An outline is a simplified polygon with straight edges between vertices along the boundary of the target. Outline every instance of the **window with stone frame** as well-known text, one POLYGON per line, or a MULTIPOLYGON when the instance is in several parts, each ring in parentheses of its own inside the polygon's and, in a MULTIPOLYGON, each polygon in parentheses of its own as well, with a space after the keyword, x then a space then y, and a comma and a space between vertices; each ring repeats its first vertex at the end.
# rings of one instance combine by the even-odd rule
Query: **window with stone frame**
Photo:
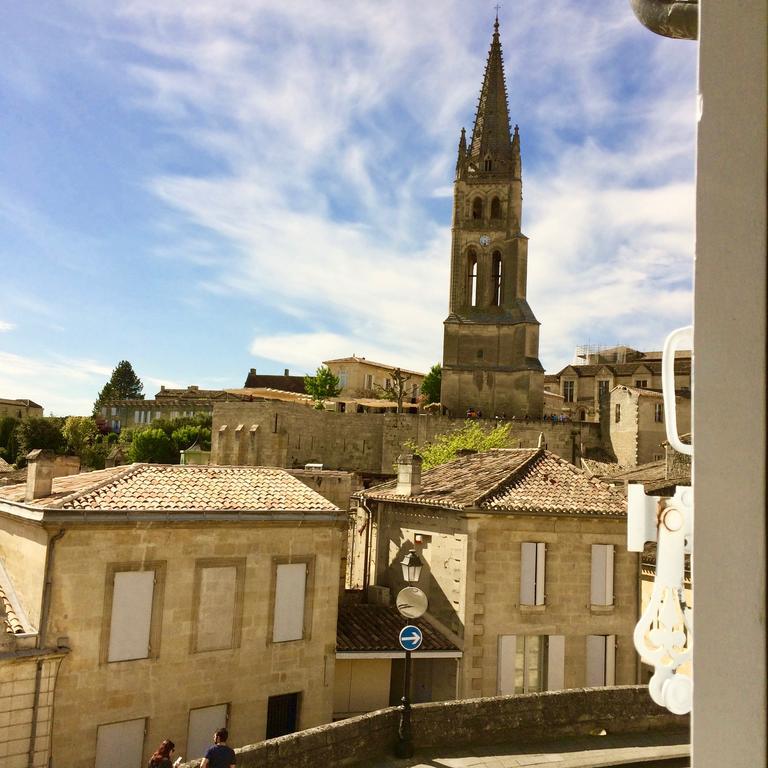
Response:
POLYGON ((482 220, 483 216, 483 202, 481 197, 475 197, 472 204, 472 219, 477 221, 482 220))
POLYGON ((478 269, 477 256, 474 250, 470 250, 468 254, 468 302, 471 307, 477 306, 477 281, 478 269))
POLYGON ((490 215, 490 219, 497 221, 501 219, 501 206, 500 201, 498 197, 494 197, 491 202, 490 215))
POLYGON ((153 658, 159 656, 162 609, 164 594, 166 563, 159 561, 148 561, 141 563, 112 563, 107 565, 105 607, 102 623, 101 658, 103 663, 127 661, 145 658, 153 658))
POLYGON ((614 602, 614 544, 591 544, 591 605, 603 607, 612 606, 614 602))
POLYGON ((615 685, 616 649, 616 635, 589 635, 586 639, 586 687, 593 687, 610 686, 615 685))
POLYGON ((664 408, 663 403, 656 403, 654 407, 654 418, 655 422, 660 423, 664 423, 664 408))
POLYGON ((314 572, 314 556, 296 558, 274 557, 272 561, 272 595, 268 638, 274 643, 302 640, 310 638, 313 600, 314 572))
POLYGON ((616 424, 620 423, 621 419, 621 403, 617 403, 615 405, 614 420, 616 424))
POLYGON ((607 397, 609 393, 610 380, 598 380, 598 402, 603 402, 607 397))
POLYGON ((638 388, 648 388, 648 380, 646 379, 638 379, 636 380, 635 381, 635 387, 638 388))
POLYGON ((563 396, 565 402, 575 402, 575 380, 567 380, 563 382, 563 396))
POLYGON ((493 298, 492 302, 494 306, 501 306, 503 300, 502 293, 503 280, 502 275, 502 257, 500 251, 495 251, 493 254, 492 267, 492 294, 493 298))
POLYGON ((193 590, 193 604, 195 608, 195 619, 191 640, 191 652, 197 652, 236 648, 240 646, 242 619, 244 586, 246 563, 245 558, 213 558, 196 560, 193 590))
POLYGON ((545 568, 546 544, 542 542, 521 542, 520 592, 520 606, 543 606, 545 602, 545 568))

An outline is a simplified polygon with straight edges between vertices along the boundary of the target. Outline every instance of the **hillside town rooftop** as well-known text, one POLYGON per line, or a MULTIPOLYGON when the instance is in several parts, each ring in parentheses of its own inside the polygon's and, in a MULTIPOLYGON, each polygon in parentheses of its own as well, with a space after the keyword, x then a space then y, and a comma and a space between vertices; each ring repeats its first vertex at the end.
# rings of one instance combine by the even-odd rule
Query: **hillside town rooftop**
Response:
POLYGON ((50 510, 200 512, 212 511, 315 512, 337 513, 339 509, 282 469, 263 467, 210 466, 133 464, 54 479, 50 495, 25 503, 25 485, 10 486, 0 490, 0 510, 5 502, 50 510))
POLYGON ((368 500, 442 507, 460 510, 476 510, 490 512, 518 512, 542 514, 626 517, 626 502, 619 492, 606 483, 594 478, 545 449, 495 449, 487 452, 466 455, 422 473, 420 490, 414 495, 406 496, 395 493, 397 482, 391 481, 360 492, 355 496, 368 500))

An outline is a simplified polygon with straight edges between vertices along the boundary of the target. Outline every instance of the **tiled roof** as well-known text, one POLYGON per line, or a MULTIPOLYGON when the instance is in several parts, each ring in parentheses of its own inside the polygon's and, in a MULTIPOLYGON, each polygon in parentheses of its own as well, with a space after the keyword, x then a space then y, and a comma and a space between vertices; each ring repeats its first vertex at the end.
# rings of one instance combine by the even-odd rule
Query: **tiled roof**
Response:
MULTIPOLYGON (((402 651, 398 638, 405 622, 394 606, 364 604, 340 605, 338 616, 336 650, 349 652, 394 651, 402 651)), ((458 647, 422 619, 409 619, 408 623, 417 626, 423 632, 423 641, 419 651, 457 651, 458 647)))
POLYGON ((0 586, 0 631, 4 631, 13 634, 21 634, 25 632, 24 628, 16 613, 12 604, 1 585, 0 586))
POLYGON ((627 468, 615 462, 605 462, 592 459, 581 458, 582 466, 587 472, 591 476, 602 478, 612 477, 617 474, 626 471, 627 468))
MULTIPOLYGON (((554 376, 560 378, 566 370, 571 369, 576 372, 576 376, 593 376, 602 369, 608 369, 616 376, 625 376, 634 374, 637 370, 644 367, 655 374, 661 374, 661 359, 639 359, 638 360, 626 363, 575 364, 566 366, 554 376)), ((675 358, 674 372, 679 375, 689 374, 691 370, 691 358, 675 358)))
POLYGON ((615 474, 611 477, 611 481, 615 482, 619 481, 633 483, 641 483, 654 482, 666 479, 666 461, 662 459, 636 466, 615 474))
POLYGON ((519 512, 549 514, 595 515, 626 516, 626 502, 622 495, 609 485, 586 474, 554 454, 541 449, 495 449, 487 452, 471 454, 426 471, 422 475, 421 489, 416 496, 395 495, 396 481, 390 481, 362 492, 358 495, 375 500, 442 507, 453 509, 478 509, 495 512, 519 512))
POLYGON ((0 404, 5 405, 20 406, 32 408, 37 408, 42 409, 42 406, 28 399, 16 399, 0 398, 0 404))
POLYGON ((250 372, 244 384, 244 388, 265 388, 302 393, 305 393, 303 376, 287 375, 271 375, 257 374, 250 372))
MULTIPOLYGON (((308 512, 337 511, 335 506, 282 469, 261 467, 217 466, 181 466, 133 464, 53 480, 53 495, 30 503, 50 509, 108 511, 113 510, 158 511, 297 511, 308 512)), ((0 490, 0 500, 24 502, 24 486, 0 490)))
POLYGON ((398 369, 404 374, 412 374, 423 378, 426 374, 422 372, 413 371, 402 367, 393 365, 380 363, 369 360, 363 357, 353 356, 323 361, 323 365, 327 365, 331 363, 357 363, 378 368, 392 370, 398 369))

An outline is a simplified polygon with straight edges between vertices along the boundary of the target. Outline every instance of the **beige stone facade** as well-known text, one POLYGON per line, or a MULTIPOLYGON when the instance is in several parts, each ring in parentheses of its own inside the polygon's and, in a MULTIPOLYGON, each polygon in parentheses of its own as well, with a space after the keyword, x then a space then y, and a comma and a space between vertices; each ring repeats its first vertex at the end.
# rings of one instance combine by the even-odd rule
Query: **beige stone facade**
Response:
MULTIPOLYGON (((663 396, 661 392, 621 385, 610 391, 608 408, 604 414, 604 425, 609 435, 611 446, 618 463, 626 468, 654 461, 665 459, 666 425, 667 415, 664 410, 663 396)), ((691 417, 691 401, 689 395, 679 395, 675 397, 678 434, 690 433, 691 417)))
POLYGON ((54 647, 69 649, 57 677, 53 712, 52 753, 55 764, 75 768, 110 765, 106 749, 118 736, 129 738, 142 766, 161 739, 171 736, 185 758, 201 737, 191 726, 213 710, 225 719, 236 745, 264 740, 271 703, 277 695, 292 697, 298 708, 294 729, 330 721, 333 707, 333 665, 340 564, 347 515, 282 470, 132 465, 55 480, 47 495, 25 501, 26 489, 13 487, 0 491, 0 559, 32 621, 54 647), (136 627, 144 622, 147 633, 141 652, 134 651, 136 627), (302 583, 289 593, 285 584, 300 577, 302 583))
POLYGON ((415 549, 426 565, 418 585, 429 597, 428 619, 456 642, 463 651, 458 680, 458 698, 606 684, 629 684, 637 680, 638 666, 631 639, 639 607, 639 555, 626 552, 626 505, 620 493, 572 468, 546 451, 512 451, 467 456, 425 473, 411 494, 397 494, 393 483, 358 494, 373 510, 380 523, 371 579, 396 593, 403 585, 399 562, 409 549, 415 549))
MULTIPOLYGON (((562 395, 564 411, 575 421, 599 422, 601 417, 601 402, 604 397, 606 406, 610 391, 617 386, 622 386, 661 390, 661 352, 641 352, 625 347, 617 347, 597 353, 583 355, 584 363, 568 365, 556 374, 545 376, 544 390, 562 395)), ((677 390, 690 392, 692 367, 690 350, 677 352, 675 362, 675 386, 677 390)))
POLYGON ((0 398, 0 418, 5 417, 9 417, 17 419, 22 419, 34 417, 42 417, 44 414, 43 407, 28 399, 16 399, 0 398))
MULTIPOLYGON (((464 427, 465 420, 436 415, 386 414, 319 411, 294 404, 262 401, 258 402, 229 402, 216 404, 213 414, 211 463, 222 465, 257 465, 302 468, 309 463, 323 464, 324 469, 342 470, 369 476, 387 477, 394 475, 396 458, 410 441, 419 446, 439 435, 464 427)), ((542 432, 548 449, 570 460, 574 453, 574 440, 578 454, 602 445, 599 424, 557 424, 518 420, 511 425, 511 440, 514 447, 537 447, 542 432)), ((490 429, 498 423, 490 420, 483 423, 490 429)))
POLYGON ((449 314, 444 323, 441 403, 453 417, 463 415, 471 408, 489 416, 539 417, 542 412, 543 369, 538 359, 539 325, 526 300, 528 239, 521 231, 522 203, 522 171, 518 126, 511 137, 500 40, 497 20, 490 50, 473 130, 469 143, 462 128, 455 178, 449 301, 449 314))
POLYGON ((323 362, 339 380, 342 388, 339 396, 340 400, 348 400, 352 398, 369 398, 379 396, 385 391, 390 391, 393 386, 393 371, 398 370, 406 378, 405 387, 406 396, 405 402, 416 402, 420 394, 420 390, 425 374, 390 365, 375 362, 354 355, 349 357, 329 360, 323 362))

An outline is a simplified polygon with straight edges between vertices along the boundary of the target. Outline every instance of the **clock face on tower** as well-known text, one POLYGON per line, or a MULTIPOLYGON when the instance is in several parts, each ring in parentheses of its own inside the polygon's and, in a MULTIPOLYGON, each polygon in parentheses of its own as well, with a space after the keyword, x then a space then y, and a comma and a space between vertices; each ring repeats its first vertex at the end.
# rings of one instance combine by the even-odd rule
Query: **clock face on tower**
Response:
POLYGON ((481 246, 485 247, 489 245, 491 240, 491 239, 488 235, 484 234, 480 236, 479 241, 481 246))

